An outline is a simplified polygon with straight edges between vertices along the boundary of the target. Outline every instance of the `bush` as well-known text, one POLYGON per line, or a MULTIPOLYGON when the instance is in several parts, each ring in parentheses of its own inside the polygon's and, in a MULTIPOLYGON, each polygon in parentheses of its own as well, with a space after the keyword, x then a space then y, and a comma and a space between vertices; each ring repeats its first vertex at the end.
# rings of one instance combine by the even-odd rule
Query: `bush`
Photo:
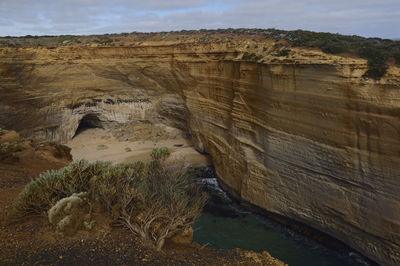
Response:
POLYGON ((251 53, 245 52, 242 57, 242 60, 250 60, 254 58, 256 56, 255 53, 251 53))
POLYGON ((101 203, 105 210, 116 220, 119 216, 120 208, 135 208, 139 206, 139 204, 135 205, 129 205, 133 202, 138 202, 139 190, 146 174, 147 168, 146 170, 147 165, 140 161, 136 161, 128 164, 123 163, 109 166, 105 168, 97 175, 90 179, 92 198, 96 201, 101 203))
POLYGON ((341 53, 346 52, 347 49, 348 48, 343 45, 332 43, 328 43, 326 44, 321 46, 321 50, 325 53, 332 54, 337 54, 341 53))
POLYGON ((77 230, 81 228, 85 228, 89 230, 92 228, 94 221, 91 220, 91 216, 88 201, 88 192, 83 192, 81 193, 75 193, 68 197, 62 199, 55 204, 48 212, 49 223, 57 225, 57 233, 64 235, 71 235, 75 234, 77 230))
MULTIPOLYGON (((17 141, 11 142, 7 142, 0 144, 0 161, 13 160, 18 160, 18 157, 13 153, 22 151, 25 149, 21 144, 24 140, 22 139, 17 141)), ((0 133, 0 137, 1 139, 1 135, 0 133)))
POLYGON ((19 219, 31 215, 48 215, 50 222, 57 225, 57 232, 64 234, 74 232, 83 225, 91 226, 90 212, 86 215, 87 209, 81 197, 87 197, 89 204, 96 202, 102 206, 105 213, 109 215, 118 223, 140 237, 148 245, 160 251, 166 239, 191 226, 200 213, 207 200, 206 196, 194 182, 192 173, 186 168, 179 167, 175 165, 169 166, 165 164, 165 159, 169 156, 170 152, 166 147, 154 149, 151 154, 152 160, 146 163, 140 161, 113 165, 109 162, 100 162, 90 163, 85 160, 76 161, 66 167, 56 171, 47 171, 28 184, 15 201, 12 218, 19 219))
POLYGON ((170 152, 168 148, 166 147, 157 147, 153 149, 150 155, 154 160, 163 160, 167 158, 170 154, 170 152))
POLYGON ((42 174, 36 179, 27 184, 24 189, 19 195, 14 204, 13 209, 12 218, 17 219, 33 215, 46 215, 46 212, 58 201, 75 193, 85 192, 90 190, 89 182, 92 177, 98 175, 112 166, 110 162, 96 162, 92 164, 85 160, 81 160, 72 163, 66 167, 58 170, 51 170, 42 174))
POLYGON ((378 49, 373 47, 363 47, 359 52, 360 57, 367 59, 369 68, 367 72, 363 75, 366 77, 370 77, 375 79, 379 79, 380 78, 386 73, 387 67, 388 67, 386 63, 387 57, 385 54, 378 49))
POLYGON ((393 54, 393 58, 395 59, 396 64, 400 66, 400 52, 397 52, 393 54))
POLYGON ((263 58, 263 56, 261 55, 256 55, 255 53, 251 53, 245 52, 242 56, 242 60, 248 60, 257 61, 263 58))
POLYGON ((24 148, 21 144, 22 141, 17 141, 15 142, 10 142, 12 143, 7 142, 0 144, 0 154, 7 154, 15 152, 19 152, 24 150, 24 148))
MULTIPOLYGON (((357 54, 361 57, 368 60, 368 69, 364 76, 376 79, 379 79, 384 76, 387 70, 387 66, 386 62, 387 58, 392 57, 396 59, 396 53, 399 53, 400 46, 400 42, 386 39, 372 38, 365 38, 358 36, 350 36, 319 32, 315 32, 299 30, 293 31, 283 31, 270 29, 270 35, 285 39, 290 42, 295 46, 315 47, 320 48, 324 53, 336 54, 346 52, 357 54)), ((400 60, 395 60, 399 62, 400 60)))
POLYGON ((135 210, 127 204, 121 207, 120 214, 120 219, 127 228, 132 232, 139 236, 146 244, 158 250, 162 248, 166 239, 179 232, 181 232, 194 223, 195 219, 200 215, 202 209, 206 202, 207 198, 205 194, 201 192, 198 186, 193 182, 192 177, 186 169, 177 166, 173 167, 166 167, 159 161, 152 161, 148 166, 146 177, 141 185, 138 202, 141 206, 135 210))
POLYGON ((281 49, 283 50, 279 50, 277 54, 277 56, 284 57, 288 56, 291 50, 289 49, 281 49))

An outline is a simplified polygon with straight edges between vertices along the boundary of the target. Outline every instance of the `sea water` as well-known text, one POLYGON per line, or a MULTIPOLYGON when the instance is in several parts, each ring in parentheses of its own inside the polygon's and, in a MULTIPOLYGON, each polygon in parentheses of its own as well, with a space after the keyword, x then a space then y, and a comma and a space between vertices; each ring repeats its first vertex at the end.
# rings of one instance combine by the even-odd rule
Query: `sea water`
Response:
POLYGON ((219 186, 215 178, 207 178, 199 180, 210 194, 209 200, 202 213, 194 225, 194 242, 204 245, 211 248, 222 249, 233 249, 238 248, 260 252, 266 250, 274 257, 279 259, 290 265, 369 265, 362 257, 353 252, 341 252, 326 247, 305 236, 297 233, 265 217, 247 211, 229 197, 219 186))

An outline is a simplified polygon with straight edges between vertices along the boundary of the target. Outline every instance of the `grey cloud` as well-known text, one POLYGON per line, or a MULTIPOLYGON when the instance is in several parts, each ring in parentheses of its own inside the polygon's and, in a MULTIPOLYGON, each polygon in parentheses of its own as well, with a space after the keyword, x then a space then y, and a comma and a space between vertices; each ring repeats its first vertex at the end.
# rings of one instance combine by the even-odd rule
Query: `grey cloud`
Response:
POLYGON ((145 1, 129 0, 56 0, 0 0, 0 35, 81 34, 115 32, 176 30, 185 29, 247 27, 268 28, 273 27, 283 29, 305 29, 319 31, 324 31, 393 38, 400 38, 400 1, 396 0, 294 0, 213 0, 168 0, 149 0, 145 1))
POLYGON ((0 3, 0 12, 3 8, 8 9, 20 9, 35 8, 58 7, 68 8, 69 7, 79 9, 90 7, 108 7, 106 8, 120 7, 138 10, 174 10, 192 8, 201 7, 216 2, 211 0, 169 0, 165 1, 159 0, 116 0, 112 1, 108 0, 39 0, 34 1, 30 0, 17 0, 13 1, 7 0, 3 0, 0 3))

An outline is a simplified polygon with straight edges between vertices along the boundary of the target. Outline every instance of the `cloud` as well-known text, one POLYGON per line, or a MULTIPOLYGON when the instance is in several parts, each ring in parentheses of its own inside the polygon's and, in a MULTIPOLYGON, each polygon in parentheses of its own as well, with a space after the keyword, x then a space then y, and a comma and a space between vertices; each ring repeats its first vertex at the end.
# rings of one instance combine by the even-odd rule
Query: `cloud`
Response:
POLYGON ((302 29, 318 31, 324 31, 390 38, 400 38, 400 1, 394 0, 282 0, 166 0, 116 0, 112 1, 100 0, 0 0, 0 35, 18 35, 67 34, 80 34, 143 31, 158 31, 186 29, 244 27, 291 29, 302 29))

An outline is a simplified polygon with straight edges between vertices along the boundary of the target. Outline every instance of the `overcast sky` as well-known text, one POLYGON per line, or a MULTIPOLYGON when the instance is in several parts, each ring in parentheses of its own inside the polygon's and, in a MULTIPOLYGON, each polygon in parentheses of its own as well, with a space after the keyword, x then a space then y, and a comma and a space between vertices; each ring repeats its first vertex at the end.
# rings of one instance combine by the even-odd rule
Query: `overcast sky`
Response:
POLYGON ((165 31, 186 29, 249 28, 273 28, 289 30, 301 29, 371 37, 400 38, 400 0, 137 0, 5 0, 0 0, 0 36, 41 35, 116 33, 138 31, 165 31))

